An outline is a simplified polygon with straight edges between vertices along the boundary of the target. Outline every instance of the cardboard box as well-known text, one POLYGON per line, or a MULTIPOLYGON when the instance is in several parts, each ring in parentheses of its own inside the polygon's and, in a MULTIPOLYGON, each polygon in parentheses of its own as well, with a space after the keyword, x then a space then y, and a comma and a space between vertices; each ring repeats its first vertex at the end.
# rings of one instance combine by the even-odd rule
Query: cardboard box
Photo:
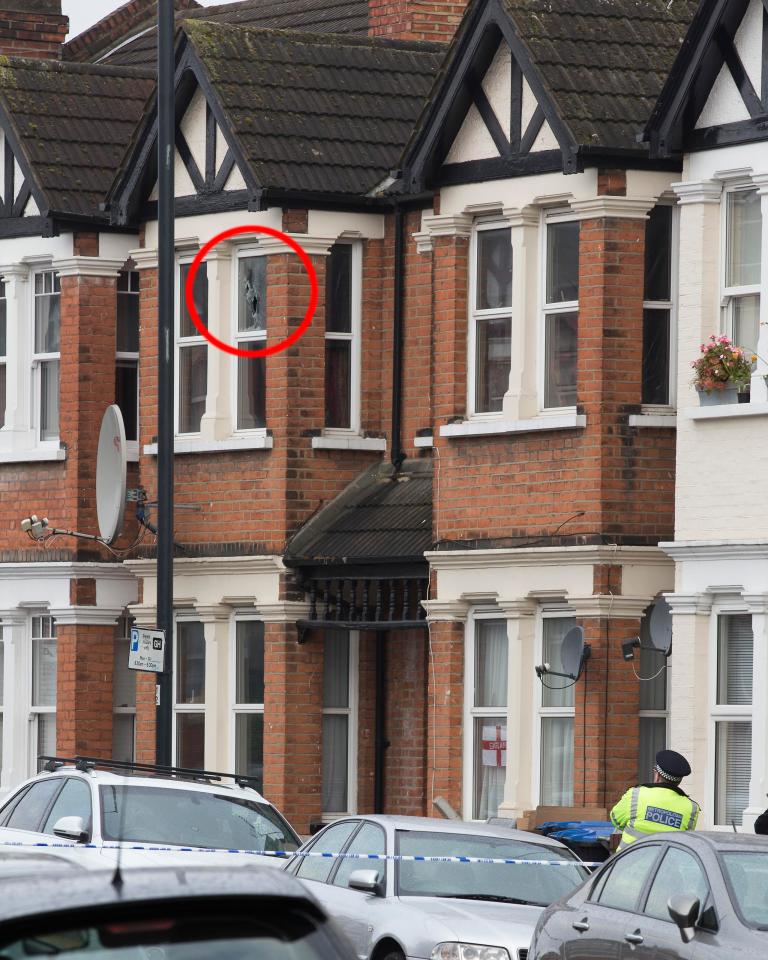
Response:
POLYGON ((607 808, 588 807, 539 806, 534 810, 524 811, 522 817, 517 819, 517 829, 535 832, 537 827, 541 824, 556 821, 605 821, 609 820, 607 808))

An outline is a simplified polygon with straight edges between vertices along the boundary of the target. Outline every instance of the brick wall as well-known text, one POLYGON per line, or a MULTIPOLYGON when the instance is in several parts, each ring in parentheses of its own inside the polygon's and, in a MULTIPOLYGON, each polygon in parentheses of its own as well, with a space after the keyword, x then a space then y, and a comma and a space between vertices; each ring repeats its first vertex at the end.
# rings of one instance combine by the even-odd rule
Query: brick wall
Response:
POLYGON ((62 47, 68 31, 69 18, 61 13, 61 0, 5 0, 0 5, 0 55, 44 59, 60 59, 62 47))
POLYGON ((430 646, 432 661, 428 679, 426 777, 426 815, 437 815, 432 801, 440 797, 448 801, 458 813, 462 813, 462 748, 464 673, 464 624, 455 622, 435 622, 430 625, 430 646))
POLYGON ((369 0, 369 35, 397 39, 422 40, 448 43, 452 39, 464 13, 467 0, 369 0))
POLYGON ((112 688, 115 627, 107 625, 60 624, 57 629, 57 699, 56 718, 57 752, 62 756, 88 755, 109 758, 112 754, 112 688))
POLYGON ((387 633, 385 640, 387 651, 386 712, 386 739, 388 743, 385 766, 384 812, 420 816, 425 814, 426 801, 425 762, 427 707, 427 644, 424 630, 387 633))

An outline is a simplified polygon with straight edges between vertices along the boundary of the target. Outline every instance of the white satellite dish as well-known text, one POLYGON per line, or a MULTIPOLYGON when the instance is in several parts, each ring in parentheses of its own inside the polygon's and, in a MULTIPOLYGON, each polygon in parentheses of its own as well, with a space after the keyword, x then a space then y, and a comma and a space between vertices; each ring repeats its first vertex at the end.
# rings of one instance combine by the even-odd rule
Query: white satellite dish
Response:
POLYGON ((107 408, 102 420, 98 445, 96 475, 96 495, 98 524, 101 538, 109 545, 117 539, 122 531, 126 499, 127 467, 125 428, 122 414, 118 406, 113 404, 107 408))

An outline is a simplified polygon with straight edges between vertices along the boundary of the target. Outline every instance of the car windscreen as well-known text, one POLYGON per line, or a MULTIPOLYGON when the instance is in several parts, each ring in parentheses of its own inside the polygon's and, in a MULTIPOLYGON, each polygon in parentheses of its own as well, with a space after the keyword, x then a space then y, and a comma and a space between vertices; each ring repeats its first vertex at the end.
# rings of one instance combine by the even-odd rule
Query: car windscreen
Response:
POLYGON ((768 930, 768 852, 758 851, 730 851, 719 854, 728 881, 734 905, 744 922, 751 926, 759 929, 768 930))
MULTIPOLYGON (((64 955, 69 960, 203 960, 319 960, 336 960, 337 955, 321 929, 295 913, 284 922, 279 921, 279 914, 271 921, 261 917, 250 919, 228 915, 225 907, 220 917, 177 917, 160 914, 138 920, 119 917, 96 925, 51 927, 43 922, 38 930, 30 921, 21 935, 7 937, 0 933, 0 949, 3 957, 18 958, 37 956, 64 955)), ((264 908, 258 904, 253 911, 264 908)))
POLYGON ((194 847, 261 851, 296 850, 300 841, 288 824, 273 807, 263 802, 192 790, 155 788, 135 785, 107 785, 99 787, 101 803, 101 827, 104 841, 115 841, 162 844, 194 847))
POLYGON ((396 893, 401 896, 431 896, 462 899, 473 899, 546 905, 569 893, 587 878, 588 874, 568 849, 491 836, 401 830, 396 832, 396 854, 408 857, 460 857, 490 859, 520 859, 551 862, 564 860, 575 861, 573 866, 460 862, 429 862, 405 860, 396 862, 396 893))

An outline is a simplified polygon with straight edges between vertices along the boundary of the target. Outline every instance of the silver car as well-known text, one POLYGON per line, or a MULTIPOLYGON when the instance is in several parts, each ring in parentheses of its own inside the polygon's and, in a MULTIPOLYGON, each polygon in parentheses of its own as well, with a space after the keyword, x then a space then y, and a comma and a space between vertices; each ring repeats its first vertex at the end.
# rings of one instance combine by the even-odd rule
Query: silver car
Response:
POLYGON ((299 850, 315 856, 294 856, 285 868, 302 880, 344 932, 361 960, 525 960, 534 928, 542 909, 580 885, 589 874, 572 852, 559 842, 501 826, 413 817, 363 816, 333 822, 299 850), (569 861, 567 866, 407 860, 401 861, 318 856, 336 853, 364 856, 451 857, 569 861))

